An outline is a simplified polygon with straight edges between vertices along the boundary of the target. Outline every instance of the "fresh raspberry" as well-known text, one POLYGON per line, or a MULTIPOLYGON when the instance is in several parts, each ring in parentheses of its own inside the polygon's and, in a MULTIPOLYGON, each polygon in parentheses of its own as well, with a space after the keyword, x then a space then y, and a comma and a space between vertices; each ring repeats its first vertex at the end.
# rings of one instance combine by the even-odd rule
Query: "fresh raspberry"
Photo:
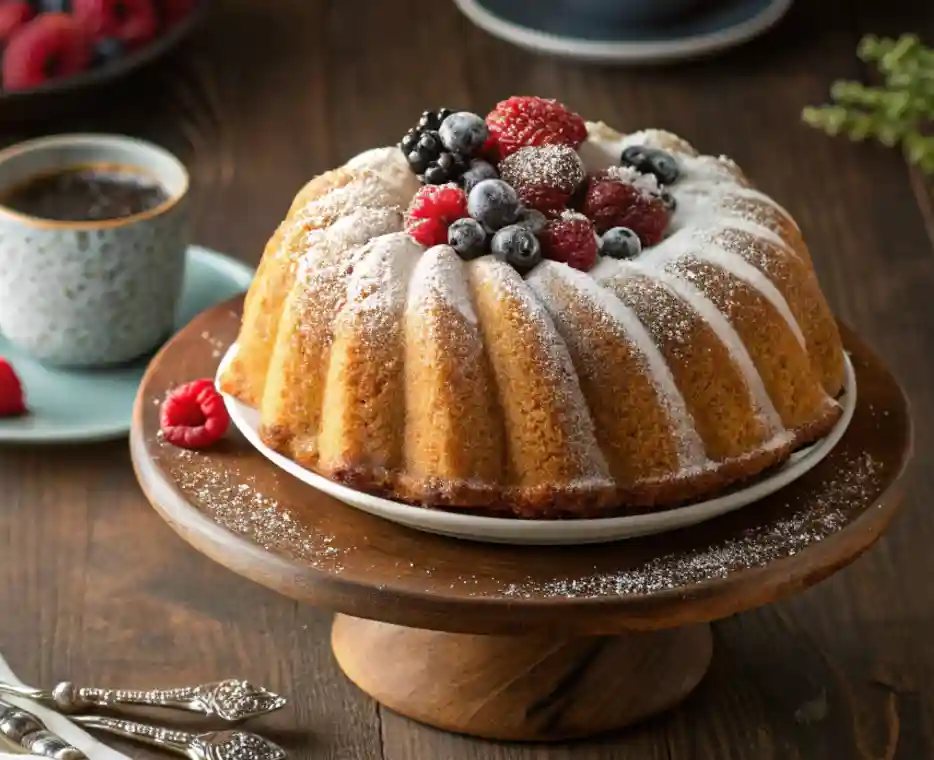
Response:
POLYGON ((18 416, 26 413, 27 409, 25 402, 24 393, 21 381, 10 363, 0 356, 0 417, 7 417, 18 416))
POLYGON ((158 30, 158 19, 152 0, 73 0, 73 15, 92 39, 114 38, 122 40, 131 48, 138 48, 154 38, 158 30))
POLYGON ((11 1, 0 4, 0 44, 6 44, 19 29, 32 19, 35 14, 33 9, 28 2, 18 1, 11 1))
POLYGON ((167 27, 171 27, 185 19, 194 9, 198 0, 161 0, 158 9, 162 19, 162 23, 167 27))
POLYGON ((30 89, 52 80, 77 74, 89 66, 91 59, 91 47, 79 24, 69 15, 62 13, 48 13, 39 16, 26 23, 12 38, 3 53, 3 87, 10 91, 30 89))
POLYGON ((499 166, 500 177, 514 187, 525 206, 539 210, 546 214, 556 214, 565 208, 571 198, 586 176, 585 168, 575 149, 565 145, 546 145, 537 147, 522 147, 502 161, 499 166))
POLYGON ((635 171, 623 168, 616 168, 593 179, 588 188, 581 207, 582 213, 594 222, 597 232, 601 234, 614 227, 627 227, 638 235, 643 246, 656 245, 661 241, 669 225, 671 212, 651 175, 642 175, 635 171))
POLYGON ((499 103, 486 118, 491 135, 495 140, 500 159, 504 159, 522 147, 555 144, 567 145, 575 149, 587 138, 585 119, 554 100, 525 96, 514 96, 499 103))
POLYGON ((417 191, 410 205, 406 215, 405 227, 410 236, 419 243, 427 247, 444 244, 448 242, 448 227, 456 220, 468 216, 467 205, 467 197, 463 189, 452 183, 441 185, 425 185, 417 191))
POLYGON ((230 424, 230 418, 222 396, 215 388, 212 380, 200 379, 182 385, 173 390, 163 402, 160 411, 160 424, 162 433, 166 441, 178 447, 190 449, 203 449, 213 444, 225 434, 230 424))
POLYGON ((578 213, 566 212, 558 218, 549 220, 538 237, 544 258, 562 262, 582 271, 588 271, 596 264, 598 249, 598 242, 593 225, 588 219, 578 213))

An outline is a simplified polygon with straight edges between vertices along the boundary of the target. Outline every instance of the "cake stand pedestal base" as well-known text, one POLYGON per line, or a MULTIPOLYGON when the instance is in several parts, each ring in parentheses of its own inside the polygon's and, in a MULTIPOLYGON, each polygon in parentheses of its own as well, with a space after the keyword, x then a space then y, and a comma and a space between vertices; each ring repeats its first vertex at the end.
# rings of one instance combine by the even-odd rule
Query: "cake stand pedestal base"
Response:
POLYGON ((710 664, 713 643, 709 624, 647 632, 627 632, 613 636, 560 639, 552 631, 512 636, 460 634, 428 631, 338 614, 332 628, 332 647, 338 663, 349 679, 379 703, 404 716, 447 731, 500 740, 549 741, 576 739, 618 730, 678 704, 699 684, 710 664))

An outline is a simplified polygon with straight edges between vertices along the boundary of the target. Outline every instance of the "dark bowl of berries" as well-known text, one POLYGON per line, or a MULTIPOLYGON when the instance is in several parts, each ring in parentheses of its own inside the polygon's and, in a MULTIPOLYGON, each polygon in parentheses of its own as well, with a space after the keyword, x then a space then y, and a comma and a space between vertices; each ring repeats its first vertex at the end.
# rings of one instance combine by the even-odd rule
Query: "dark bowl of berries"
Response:
POLYGON ((209 0, 0 0, 0 105, 14 104, 23 105, 44 97, 99 86, 129 73, 169 51, 189 33, 204 14, 209 0))

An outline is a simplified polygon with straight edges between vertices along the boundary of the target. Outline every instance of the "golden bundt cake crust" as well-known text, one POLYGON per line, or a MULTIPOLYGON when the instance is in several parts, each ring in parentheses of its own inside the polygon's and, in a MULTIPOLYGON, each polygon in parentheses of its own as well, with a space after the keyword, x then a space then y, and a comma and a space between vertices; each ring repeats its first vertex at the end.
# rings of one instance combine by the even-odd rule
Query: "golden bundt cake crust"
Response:
POLYGON ((786 461, 792 452, 828 434, 843 412, 836 400, 844 385, 844 357, 837 326, 820 289, 801 231, 786 210, 753 187, 734 161, 699 154, 687 141, 659 129, 626 135, 592 122, 579 154, 592 173, 607 168, 628 144, 665 149, 679 160, 682 176, 673 192, 678 207, 666 239, 633 260, 602 259, 587 273, 545 260, 525 277, 491 255, 465 262, 448 245, 425 249, 402 232, 403 211, 419 186, 398 148, 376 148, 309 182, 297 195, 284 221, 270 240, 246 300, 236 356, 221 379, 221 389, 260 410, 263 441, 307 468, 354 488, 411 504, 531 518, 574 518, 667 508, 721 492, 786 461))

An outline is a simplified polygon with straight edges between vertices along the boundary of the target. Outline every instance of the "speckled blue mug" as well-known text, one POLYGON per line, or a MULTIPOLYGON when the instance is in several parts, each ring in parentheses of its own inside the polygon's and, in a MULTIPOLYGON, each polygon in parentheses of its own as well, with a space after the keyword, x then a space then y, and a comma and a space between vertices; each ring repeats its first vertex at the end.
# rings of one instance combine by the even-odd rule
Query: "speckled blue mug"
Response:
POLYGON ((54 136, 24 142, 0 152, 0 196, 31 178, 72 168, 108 165, 139 173, 161 185, 169 199, 151 210, 107 221, 57 221, 28 216, 0 205, 0 331, 9 341, 46 364, 75 367, 101 367, 129 362, 156 348, 173 331, 176 306, 181 293, 188 240, 188 172, 174 155, 155 145, 129 137, 114 135, 75 134, 54 136))

